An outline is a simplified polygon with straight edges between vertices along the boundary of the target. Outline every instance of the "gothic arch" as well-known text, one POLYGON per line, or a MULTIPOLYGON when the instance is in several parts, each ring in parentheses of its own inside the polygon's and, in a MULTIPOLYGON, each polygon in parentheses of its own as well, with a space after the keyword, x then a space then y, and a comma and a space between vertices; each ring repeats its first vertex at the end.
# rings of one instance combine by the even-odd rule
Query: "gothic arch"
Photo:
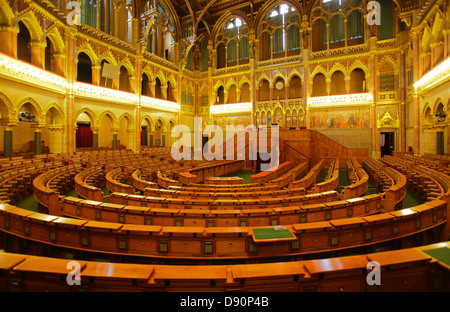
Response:
POLYGON ((78 60, 78 55, 82 52, 89 56, 90 60, 91 60, 92 66, 99 66, 100 64, 98 57, 92 47, 88 42, 86 42, 81 45, 82 46, 77 47, 77 58, 78 60))
POLYGON ((94 112, 89 108, 87 107, 85 107, 81 109, 77 111, 77 112, 74 116, 76 117, 74 123, 75 126, 77 126, 77 122, 76 118, 81 114, 83 113, 85 114, 89 117, 91 125, 91 129, 92 127, 96 127, 98 126, 97 122, 97 118, 95 112, 94 112))
POLYGON ((61 36, 59 31, 58 31, 57 27, 51 27, 49 31, 48 29, 46 32, 46 35, 52 43, 54 47, 56 53, 65 53, 65 46, 64 41, 61 36))
POLYGON ((6 25, 10 26, 14 25, 14 20, 15 16, 14 13, 7 0, 0 0, 0 25, 6 25))
POLYGON ((39 22, 36 17, 31 10, 30 8, 26 13, 22 14, 18 17, 17 23, 22 22, 27 28, 30 34, 30 37, 31 41, 39 42, 43 42, 44 40, 44 34, 39 22))
POLYGON ((17 115, 17 111, 13 104, 7 96, 1 92, 0 93, 0 102, 1 102, 5 105, 1 105, 0 108, 3 118, 2 117, 3 120, 2 121, 7 121, 14 120, 17 115), (8 120, 5 120, 5 115, 7 119, 8 120))
MULTIPOLYGON (((26 105, 28 103, 32 106, 35 111, 34 113, 36 114, 36 122, 38 122, 40 124, 44 122, 43 117, 42 110, 38 102, 31 97, 28 97, 21 100, 16 107, 16 111, 19 112, 21 107, 24 105, 26 105)), ((15 117, 18 118, 18 116, 15 117)))
POLYGON ((125 118, 127 120, 128 124, 128 129, 132 129, 134 125, 134 120, 132 116, 127 112, 121 114, 117 120, 117 123, 120 127, 120 124, 123 118, 125 118))
POLYGON ((105 115, 106 117, 107 115, 111 122, 111 126, 114 128, 118 128, 117 118, 116 118, 115 114, 110 111, 111 110, 105 110, 107 111, 103 111, 99 116, 97 120, 97 124, 100 125, 101 118, 102 119, 105 115))
POLYGON ((57 120, 58 122, 54 125, 63 126, 65 123, 65 116, 64 112, 58 104, 54 102, 52 102, 44 108, 43 113, 44 121, 46 117, 46 116, 51 109, 55 109, 58 114, 58 118, 57 120))

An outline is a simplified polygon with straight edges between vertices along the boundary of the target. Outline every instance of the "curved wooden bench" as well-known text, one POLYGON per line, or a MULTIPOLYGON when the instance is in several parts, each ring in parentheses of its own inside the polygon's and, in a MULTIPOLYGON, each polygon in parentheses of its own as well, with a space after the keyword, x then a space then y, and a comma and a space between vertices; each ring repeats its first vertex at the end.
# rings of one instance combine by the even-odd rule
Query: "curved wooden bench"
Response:
POLYGON ((233 198, 219 197, 220 193, 202 193, 205 197, 194 195, 190 198, 176 198, 136 195, 114 192, 109 195, 109 201, 112 203, 139 206, 149 206, 157 208, 175 208, 192 209, 193 207, 204 210, 225 209, 272 208, 287 206, 313 204, 319 204, 338 200, 337 191, 328 191, 328 192, 300 195, 290 194, 274 197, 272 192, 267 192, 265 196, 249 198, 243 198, 235 197, 233 198))
POLYGON ((303 162, 292 169, 280 177, 267 182, 269 185, 273 184, 279 186, 277 187, 282 188, 286 186, 291 182, 297 179, 297 177, 301 176, 302 177, 305 175, 309 168, 309 162, 303 162))
POLYGON ((116 180, 122 173, 122 169, 120 168, 116 168, 106 173, 105 178, 106 182, 106 186, 109 190, 111 192, 121 192, 131 194, 135 194, 136 192, 133 186, 131 185, 122 183, 116 180))
POLYGON ((104 196, 102 189, 91 184, 93 182, 87 182, 92 178, 101 174, 105 174, 101 166, 92 167, 88 168, 77 174, 74 178, 75 186, 75 190, 77 194, 81 197, 85 199, 94 200, 103 200, 104 196))
POLYGON ((444 242, 419 247, 342 257, 286 262, 251 264, 201 265, 197 266, 177 265, 106 263, 82 260, 77 261, 80 267, 80 285, 71 286, 60 276, 67 276, 74 267, 70 265, 70 260, 19 254, 0 251, 0 291, 5 292, 13 291, 34 292, 62 292, 75 290, 92 291, 200 291, 211 290, 223 292, 228 291, 256 291, 270 292, 274 290, 287 292, 308 291, 340 292, 345 291, 361 292, 370 291, 388 292, 450 291, 449 268, 440 258, 433 257, 433 252, 445 248, 450 248, 450 243, 444 242), (381 285, 368 286, 367 279, 370 270, 366 267, 370 261, 376 261, 380 266, 382 281, 381 285))
POLYGON ((303 188, 308 189, 315 184, 319 175, 323 168, 324 163, 323 159, 318 162, 318 163, 314 165, 304 177, 299 180, 293 181, 289 183, 289 188, 299 188, 299 187, 303 188))
POLYGON ((381 212, 381 196, 369 196, 319 204, 273 208, 230 210, 209 210, 170 208, 156 208, 135 206, 89 201, 71 197, 62 198, 62 211, 64 216, 99 221, 151 225, 219 227, 258 226, 269 226, 322 221, 375 214, 381 212))
POLYGON ((339 186, 339 158, 337 158, 332 164, 329 169, 328 174, 324 182, 318 183, 313 186, 312 190, 314 193, 323 192, 327 191, 334 190, 339 186))
POLYGON ((284 174, 292 169, 298 165, 298 163, 296 162, 287 161, 275 167, 265 171, 260 172, 256 174, 250 176, 252 183, 263 185, 284 175, 284 174))
POLYGON ((440 238, 444 235, 442 227, 447 221, 447 201, 435 200, 428 203, 412 208, 365 217, 358 217, 322 222, 303 223, 274 227, 182 227, 126 224, 68 219, 29 211, 6 204, 0 205, 0 230, 11 235, 29 240, 60 247, 103 254, 138 256, 165 259, 190 259, 201 260, 269 258, 274 257, 289 257, 335 251, 372 245, 413 236, 428 230, 434 231, 434 236, 440 238), (278 238, 263 242, 255 241, 256 229, 265 229, 272 232, 283 229, 280 233, 290 233, 289 240, 278 238))
MULTIPOLYGON (((60 210, 61 206, 59 199, 60 197, 59 190, 53 185, 57 185, 59 181, 53 179, 62 175, 61 179, 65 181, 66 177, 69 177, 69 181, 71 181, 70 177, 75 175, 77 171, 78 171, 82 168, 81 165, 77 164, 62 166, 62 163, 57 163, 58 168, 42 173, 36 177, 33 181, 34 195, 39 204, 46 208, 51 212, 56 212, 60 210)), ((49 169, 49 167, 45 169, 49 169)))
POLYGON ((368 188, 368 184, 369 176, 356 159, 352 159, 348 161, 350 163, 349 172, 353 172, 353 177, 350 177, 352 174, 349 174, 349 178, 352 183, 351 185, 344 187, 341 193, 343 199, 347 199, 362 196, 366 192, 368 188))

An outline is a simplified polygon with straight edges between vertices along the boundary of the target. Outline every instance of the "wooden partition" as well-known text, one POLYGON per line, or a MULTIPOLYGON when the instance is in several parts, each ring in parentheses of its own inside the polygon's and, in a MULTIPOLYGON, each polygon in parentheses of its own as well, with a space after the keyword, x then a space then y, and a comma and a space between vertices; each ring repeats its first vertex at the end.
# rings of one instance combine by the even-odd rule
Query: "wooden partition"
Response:
POLYGON ((169 208, 147 207, 89 201, 71 197, 66 197, 62 199, 63 204, 62 211, 64 216, 93 220, 109 222, 128 223, 146 225, 167 225, 212 227, 251 226, 269 226, 322 221, 375 214, 381 212, 381 196, 370 196, 323 203, 311 203, 306 205, 271 208, 227 209, 221 209, 222 206, 218 205, 216 210, 196 209, 195 205, 192 209, 170 207, 169 208))
POLYGON ((443 248, 450 248, 449 242, 411 248, 343 257, 285 262, 236 265, 231 264, 219 265, 201 265, 197 266, 175 265, 108 263, 90 261, 78 261, 80 268, 80 285, 69 286, 65 279, 59 278, 67 275, 70 260, 33 256, 0 251, 0 292, 18 291, 29 292, 33 291, 40 292, 48 291, 55 292, 82 291, 201 291, 237 291, 270 292, 276 291, 287 292, 311 291, 332 292, 352 291, 357 292, 376 291, 380 292, 441 291, 445 292, 450 290, 450 274, 448 265, 433 254, 443 248), (367 267, 370 261, 375 261, 380 265, 381 285, 368 286, 367 279, 371 269, 367 267))
MULTIPOLYGON (((431 237, 441 240, 447 217, 446 213, 447 201, 435 200, 416 209, 412 208, 378 215, 376 219, 369 217, 354 217, 336 220, 284 225, 279 233, 289 233, 290 240, 277 236, 267 242, 255 242, 255 229, 266 228, 269 232, 281 226, 257 227, 242 226, 238 227, 189 227, 171 226, 122 224, 114 222, 86 221, 75 220, 37 213, 6 204, 0 205, 0 230, 10 235, 41 243, 59 247, 108 254, 174 259, 194 259, 198 260, 267 258, 297 256, 366 246, 419 234, 429 230, 433 231, 433 235, 421 237, 425 240, 431 237)), ((83 205, 96 207, 97 203, 87 201, 83 205)), ((166 213, 170 214, 171 210, 167 208, 166 213)))
MULTIPOLYGON (((184 171, 180 172, 179 177, 179 182, 186 185, 194 183, 204 182, 208 178, 218 177, 242 170, 244 164, 244 160, 234 160, 230 161, 221 161, 217 163, 202 166, 189 169, 188 171, 184 171)), ((212 182, 207 184, 213 184, 212 182)))
POLYGON ((339 158, 333 162, 329 169, 327 178, 326 178, 324 182, 318 183, 313 186, 312 191, 316 193, 317 192, 323 192, 327 191, 334 190, 339 186, 339 158))

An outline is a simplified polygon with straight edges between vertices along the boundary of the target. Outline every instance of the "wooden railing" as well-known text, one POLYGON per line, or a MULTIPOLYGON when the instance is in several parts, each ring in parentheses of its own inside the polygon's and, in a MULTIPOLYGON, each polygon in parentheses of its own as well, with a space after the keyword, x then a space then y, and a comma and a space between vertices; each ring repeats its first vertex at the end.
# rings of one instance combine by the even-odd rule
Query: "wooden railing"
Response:
POLYGON ((8 205, 0 205, 0 231, 28 240, 63 248, 107 254, 175 259, 217 260, 222 259, 243 259, 297 256, 367 246, 400 238, 404 239, 428 230, 434 230, 436 237, 443 237, 443 226, 447 221, 447 202, 440 200, 433 201, 416 207, 365 217, 357 217, 327 221, 294 224, 283 226, 284 231, 292 232, 292 240, 274 240, 268 243, 254 241, 255 227, 187 227, 125 224, 93 221, 87 221, 65 218, 38 213, 8 205))
POLYGON ((93 180, 91 183, 89 179, 94 179, 99 175, 103 176, 104 174, 102 167, 98 166, 88 168, 77 174, 74 178, 75 186, 75 190, 79 196, 85 199, 93 200, 98 201, 103 200, 104 196, 102 189, 93 185, 93 180))
MULTIPOLYGON (((108 263, 93 261, 79 260, 80 268, 80 285, 69 286, 65 279, 60 279, 61 275, 68 275, 71 259, 62 259, 25 255, 0 251, 1 262, 9 265, 0 267, 0 292, 43 292, 94 291, 119 291, 202 292, 206 290, 222 292, 231 291, 250 292, 294 292, 305 291, 338 292, 344 291, 361 292, 371 291, 386 292, 450 292, 450 281, 444 277, 449 275, 449 269, 442 259, 432 255, 434 251, 445 247, 450 248, 450 243, 444 242, 425 246, 358 255, 287 262, 241 264, 201 265, 193 267, 188 265, 128 264, 113 262, 108 263), (383 283, 379 285, 369 285, 360 281, 366 281, 371 271, 367 267, 370 262, 379 264, 383 283)), ((174 303, 166 302, 168 309, 180 306, 180 300, 172 300, 174 303)), ((293 300, 286 305, 294 304, 293 300)))
POLYGON ((289 188, 303 188, 308 189, 314 185, 315 185, 316 181, 322 170, 324 165, 324 160, 320 160, 317 164, 313 166, 305 176, 299 180, 296 180, 289 183, 289 188))
POLYGON ((366 192, 368 188, 368 184, 369 176, 362 167, 357 160, 353 158, 353 159, 349 160, 351 167, 352 165, 353 171, 349 168, 350 172, 354 172, 354 179, 355 179, 351 185, 344 187, 341 193, 343 199, 348 199, 358 197, 362 195, 366 192))
POLYGON ((337 158, 330 166, 327 177, 326 178, 324 182, 322 182, 318 183, 313 186, 312 190, 314 193, 323 192, 327 191, 334 190, 339 186, 339 158, 337 158))
POLYGON ((228 210, 219 208, 215 210, 206 210, 196 209, 195 205, 191 209, 181 208, 166 208, 142 207, 130 205, 114 204, 83 200, 72 197, 64 197, 62 210, 65 216, 84 219, 108 222, 129 223, 143 225, 177 226, 226 227, 251 226, 270 226, 322 221, 326 221, 345 218, 366 216, 380 212, 381 202, 381 195, 322 203, 312 203, 307 205, 270 208, 228 210))

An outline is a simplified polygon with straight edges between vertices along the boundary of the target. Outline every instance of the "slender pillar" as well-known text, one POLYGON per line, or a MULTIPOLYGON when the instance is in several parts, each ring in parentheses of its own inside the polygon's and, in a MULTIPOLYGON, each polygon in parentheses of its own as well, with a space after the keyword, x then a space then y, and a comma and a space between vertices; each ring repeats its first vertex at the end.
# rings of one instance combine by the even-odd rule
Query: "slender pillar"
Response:
MULTIPOLYGON (((377 107, 377 86, 376 63, 376 54, 372 52, 370 55, 370 62, 369 66, 370 72, 370 77, 369 90, 372 94, 373 100, 372 104, 370 108, 370 119, 372 134, 371 132, 372 140, 372 157, 380 157, 379 142, 377 127, 376 113, 377 107)), ((376 50, 376 37, 371 37, 369 46, 372 51, 376 50)))
POLYGON ((97 128, 91 127, 91 129, 93 133, 93 151, 98 151, 98 135, 99 129, 97 128))
POLYGON ((66 142, 67 143, 63 148, 63 152, 67 152, 70 156, 75 152, 76 148, 76 131, 74 111, 74 94, 73 85, 76 79, 77 74, 76 51, 76 32, 72 29, 70 29, 65 32, 67 51, 68 53, 66 65, 67 65, 67 81, 70 86, 69 91, 65 97, 65 107, 67 112, 66 117, 66 126, 65 130, 67 131, 66 142))
POLYGON ((42 145, 41 132, 41 128, 35 128, 34 135, 34 154, 37 155, 41 155, 42 153, 42 145))
MULTIPOLYGON (((420 112, 419 114, 420 108, 420 103, 418 95, 414 94, 413 102, 414 114, 414 128, 413 126, 414 134, 414 155, 420 155, 420 112)), ((419 58, 419 34, 415 31, 410 33, 413 41, 413 77, 414 83, 418 81, 420 77, 419 58)))
POLYGON ((400 56, 400 76, 399 83, 400 87, 399 90, 400 104, 399 109, 400 127, 399 132, 400 130, 400 147, 398 150, 402 152, 406 152, 406 107, 405 103, 406 99, 406 82, 405 59, 405 54, 402 49, 400 56))
POLYGON ((65 75, 66 69, 65 71, 66 65, 66 55, 63 53, 58 53, 53 56, 54 60, 54 72, 59 75, 64 77, 65 75))
POLYGON ((4 125, 4 157, 7 158, 12 157, 13 151, 13 132, 12 127, 15 125, 4 125))
POLYGON ((11 56, 15 58, 17 58, 17 40, 18 28, 17 28, 13 26, 3 26, 5 27, 0 27, 0 41, 1 43, 0 48, 0 52, 11 56))
POLYGON ((99 65, 95 65, 91 67, 92 71, 92 83, 93 85, 98 86, 100 85, 101 73, 101 66, 99 65))
POLYGON ((62 153, 64 152, 63 147, 63 127, 61 126, 49 126, 50 134, 50 140, 49 145, 50 149, 50 153, 56 154, 57 153, 62 153))
POLYGON ((118 134, 117 133, 118 129, 113 129, 113 139, 112 146, 113 150, 117 150, 118 148, 118 142, 117 138, 118 134))
POLYGON ((40 68, 44 68, 45 62, 45 48, 46 44, 47 43, 43 42, 34 41, 29 43, 31 51, 31 63, 36 66, 40 68))

